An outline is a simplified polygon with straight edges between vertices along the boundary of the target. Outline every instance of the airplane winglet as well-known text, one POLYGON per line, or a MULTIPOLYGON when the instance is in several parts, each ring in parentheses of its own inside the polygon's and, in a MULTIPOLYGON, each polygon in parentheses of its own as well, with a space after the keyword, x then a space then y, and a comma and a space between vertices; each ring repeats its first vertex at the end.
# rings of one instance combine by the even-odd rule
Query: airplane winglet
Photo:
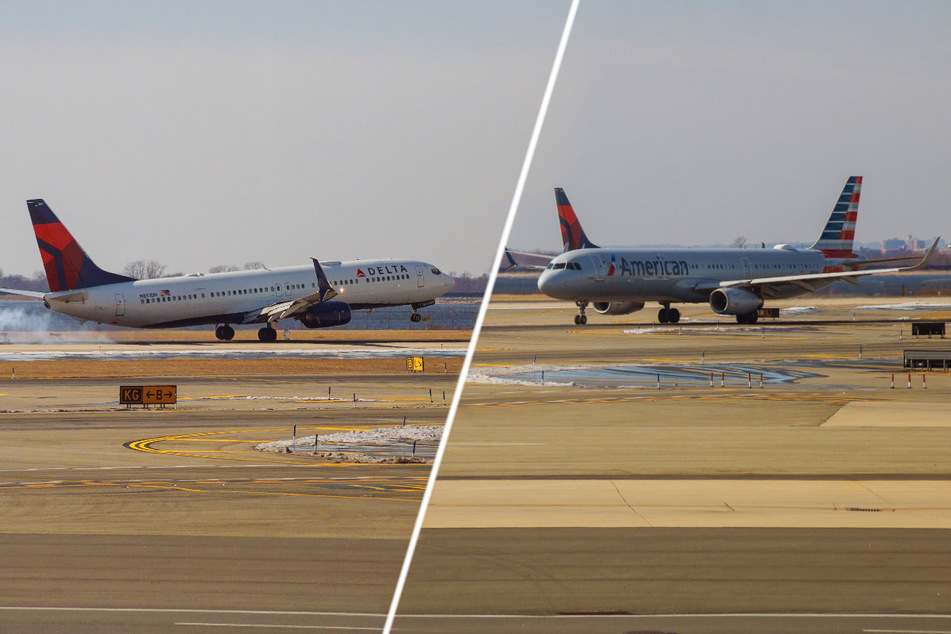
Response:
POLYGON ((318 303, 322 303, 330 299, 338 294, 337 291, 332 288, 321 266, 316 258, 311 258, 313 262, 318 283, 319 299, 318 303))
POLYGON ((940 236, 935 239, 935 240, 931 246, 923 257, 922 260, 915 265, 905 270, 919 270, 927 266, 932 258, 937 248, 937 246, 940 240, 940 236))
POLYGON ((509 249, 507 247, 504 252, 507 261, 507 265, 499 273, 506 273, 514 268, 516 268, 518 265, 509 249))

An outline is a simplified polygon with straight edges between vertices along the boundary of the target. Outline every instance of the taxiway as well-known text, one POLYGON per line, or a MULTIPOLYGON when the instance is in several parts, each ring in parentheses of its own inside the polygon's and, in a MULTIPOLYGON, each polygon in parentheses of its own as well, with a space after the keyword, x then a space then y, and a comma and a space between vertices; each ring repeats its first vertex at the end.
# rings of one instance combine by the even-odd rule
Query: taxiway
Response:
POLYGON ((429 465, 333 464, 310 455, 255 452, 258 443, 301 435, 400 425, 404 416, 413 424, 443 424, 446 412, 441 392, 452 394, 456 372, 465 343, 454 343, 456 357, 439 357, 424 374, 407 373, 404 359, 382 360, 269 356, 266 369, 255 374, 228 371, 249 362, 236 357, 242 344, 212 344, 220 356, 216 368, 175 345, 151 342, 152 359, 98 358, 98 344, 58 344, 66 351, 92 355, 81 360, 16 361, 16 379, 4 365, 0 387, 0 599, 0 630, 13 632, 246 631, 250 628, 381 630, 427 477, 429 465), (131 381, 178 384, 179 404, 165 409, 127 409, 117 404, 119 386, 131 381))
POLYGON ((912 371, 910 390, 902 363, 903 348, 951 348, 945 339, 913 339, 907 319, 948 320, 951 303, 810 298, 792 319, 749 326, 715 322, 705 307, 687 308, 683 325, 659 326, 637 313, 624 317, 592 317, 586 327, 570 325, 573 309, 552 301, 496 301, 490 306, 395 623, 411 631, 629 632, 892 631, 946 628, 951 605, 946 571, 951 568, 951 426, 943 414, 951 400, 951 373, 912 371), (781 372, 794 374, 789 380, 770 380, 781 372))

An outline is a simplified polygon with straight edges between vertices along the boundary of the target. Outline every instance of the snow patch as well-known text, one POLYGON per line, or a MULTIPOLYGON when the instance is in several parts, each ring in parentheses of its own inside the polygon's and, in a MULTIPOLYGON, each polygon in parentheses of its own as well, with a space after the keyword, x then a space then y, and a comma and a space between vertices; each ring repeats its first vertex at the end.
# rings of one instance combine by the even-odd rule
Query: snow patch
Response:
MULTIPOLYGON (((332 446, 337 447, 341 445, 384 445, 411 444, 415 442, 439 443, 443 433, 444 425, 407 425, 376 428, 365 430, 354 430, 317 435, 318 439, 317 450, 326 445, 328 449, 332 446)), ((259 451, 282 452, 287 448, 303 446, 312 447, 314 443, 314 434, 311 435, 259 444, 254 448, 259 451)))
POLYGON ((905 303, 885 304, 856 306, 853 310, 896 310, 907 311, 944 309, 945 310, 951 310, 951 304, 946 303, 910 302, 905 303))
MULTIPOLYGON (((538 386, 542 384, 542 373, 564 369, 564 366, 544 365, 529 365, 509 367, 505 369, 506 374, 518 374, 534 373, 537 379, 533 380, 522 378, 516 378, 504 375, 499 375, 499 369, 470 369, 466 379, 467 383, 527 386, 538 386)), ((544 387, 575 387, 575 382, 556 382, 545 379, 544 387)))

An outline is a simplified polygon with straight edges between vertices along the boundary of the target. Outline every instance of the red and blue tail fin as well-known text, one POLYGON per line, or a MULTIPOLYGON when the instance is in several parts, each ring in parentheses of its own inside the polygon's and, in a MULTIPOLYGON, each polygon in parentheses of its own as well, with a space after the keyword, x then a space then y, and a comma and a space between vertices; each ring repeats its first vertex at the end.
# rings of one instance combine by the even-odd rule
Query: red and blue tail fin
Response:
POLYGON ((34 230, 51 292, 73 290, 135 280, 133 278, 105 271, 96 266, 74 238, 42 199, 27 200, 34 230))
POLYGON ((821 251, 827 258, 851 258, 856 257, 852 249, 863 176, 850 176, 819 239, 810 248, 821 251))
POLYGON ((563 244, 564 252, 585 248, 598 248, 598 246, 591 242, 587 237, 582 228, 564 191, 562 188, 555 188, 556 202, 563 240, 563 244))

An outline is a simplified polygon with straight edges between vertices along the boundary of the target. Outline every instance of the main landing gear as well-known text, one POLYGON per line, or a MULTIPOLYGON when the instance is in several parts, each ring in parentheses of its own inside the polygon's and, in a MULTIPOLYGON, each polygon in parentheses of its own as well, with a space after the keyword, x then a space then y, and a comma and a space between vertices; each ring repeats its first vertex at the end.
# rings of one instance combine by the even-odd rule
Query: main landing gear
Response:
POLYGON ((757 323, 758 318, 758 314, 757 310, 752 312, 743 314, 736 314, 736 320, 738 324, 751 325, 757 323))
POLYGON ((427 300, 427 301, 410 304, 413 310, 410 318, 411 322, 416 323, 420 322, 423 316, 418 313, 418 309, 434 305, 436 300, 427 300))
POLYGON ((662 324, 672 323, 670 324, 678 323, 680 319, 680 313, 678 309, 670 307, 669 303, 661 305, 663 306, 658 313, 658 322, 662 324))
POLYGON ((575 316, 574 321, 575 325, 585 325, 587 322, 587 318, 585 312, 588 302, 586 301, 577 301, 576 304, 579 309, 579 314, 575 316))
POLYGON ((277 332, 270 324, 259 329, 258 333, 258 337, 260 341, 265 342, 272 342, 276 341, 277 337, 277 332))
POLYGON ((233 328, 229 325, 225 324, 217 327, 215 331, 216 338, 220 340, 229 341, 233 339, 235 332, 233 328))

